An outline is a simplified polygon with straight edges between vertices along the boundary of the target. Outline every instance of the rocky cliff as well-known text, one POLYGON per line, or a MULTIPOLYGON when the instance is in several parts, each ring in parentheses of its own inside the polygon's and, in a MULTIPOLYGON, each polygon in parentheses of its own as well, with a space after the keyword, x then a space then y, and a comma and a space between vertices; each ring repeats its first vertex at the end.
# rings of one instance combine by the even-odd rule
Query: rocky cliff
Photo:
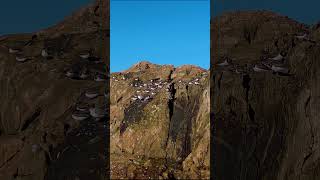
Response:
POLYGON ((107 167, 104 145, 105 140, 104 123, 108 115, 102 112, 107 111, 108 98, 106 94, 108 69, 109 37, 109 22, 108 3, 98 0, 93 4, 75 13, 59 24, 39 32, 28 34, 19 34, 2 36, 0 43, 0 133, 0 180, 20 179, 27 180, 60 179, 99 179, 103 179, 106 175, 105 171, 107 167))
POLYGON ((220 180, 225 179, 256 179, 319 179, 319 136, 319 96, 320 72, 319 29, 317 25, 310 27, 286 17, 267 11, 244 11, 224 14, 212 20, 211 25, 212 46, 211 53, 211 117, 214 123, 215 134, 213 140, 215 144, 215 177, 220 180))
POLYGON ((147 62, 141 62, 126 71, 112 74, 109 84, 109 6, 107 1, 98 1, 74 13, 55 26, 30 34, 7 35, 0 37, 0 166, 0 180, 18 179, 22 180, 97 179, 106 179, 110 169, 112 179, 125 178, 184 178, 209 179, 210 136, 209 121, 209 90, 208 71, 195 66, 188 65, 176 68, 170 65, 157 65, 147 62), (110 137, 110 160, 107 143, 110 137))
POLYGON ((166 179, 170 178, 199 179, 209 179, 210 139, 209 102, 209 90, 208 71, 199 67, 188 65, 175 68, 171 65, 156 65, 145 61, 137 64, 126 71, 111 74, 110 91, 110 139, 111 177, 115 179, 123 178, 142 179, 166 179))

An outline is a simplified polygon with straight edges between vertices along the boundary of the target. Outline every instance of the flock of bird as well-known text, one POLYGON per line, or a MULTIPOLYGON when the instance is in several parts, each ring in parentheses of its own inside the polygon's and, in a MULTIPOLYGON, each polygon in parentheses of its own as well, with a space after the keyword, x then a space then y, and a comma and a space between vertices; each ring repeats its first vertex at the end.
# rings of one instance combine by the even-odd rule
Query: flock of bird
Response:
MULTIPOLYGON (((65 73, 66 78, 76 79, 89 80, 92 76, 92 79, 98 83, 106 82, 107 76, 105 72, 102 72, 96 69, 90 69, 85 65, 96 64, 103 64, 100 57, 93 56, 92 49, 88 50, 85 50, 79 53, 79 56, 78 56, 80 63, 73 64, 65 73)), ((92 117, 98 120, 106 116, 106 103, 90 105, 87 102, 100 96, 97 88, 91 88, 86 91, 82 96, 83 100, 76 103, 76 107, 72 114, 73 119, 81 121, 92 117)), ((16 62, 23 63, 36 58, 34 56, 28 56, 24 55, 24 51, 23 50, 25 46, 29 46, 33 44, 33 43, 37 36, 33 36, 31 40, 26 43, 22 44, 20 48, 6 47, 9 53, 16 56, 16 62)), ((39 53, 39 57, 42 57, 46 59, 53 59, 57 54, 61 54, 63 52, 56 52, 55 48, 60 48, 58 47, 43 47, 39 53)), ((107 94, 106 89, 104 93, 105 98, 107 98, 107 94)))
MULTIPOLYGON (((286 59, 284 53, 281 52, 275 56, 271 58, 266 58, 262 59, 260 63, 252 65, 250 65, 249 70, 249 71, 258 72, 271 72, 288 75, 289 74, 289 70, 287 66, 286 68, 285 61, 286 59)), ((244 72, 243 70, 240 70, 240 68, 233 64, 230 59, 226 59, 222 62, 217 64, 218 67, 228 67, 232 66, 232 70, 237 73, 240 74, 244 72)), ((306 34, 294 36, 299 40, 302 40, 311 41, 306 33, 304 33, 306 34)))
MULTIPOLYGON (((168 80, 152 79, 148 81, 142 81, 138 78, 134 78, 133 82, 129 84, 129 86, 135 88, 135 93, 131 98, 131 102, 138 101, 145 102, 153 99, 155 95, 161 91, 163 89, 164 89, 170 94, 171 89, 172 81, 168 80)), ((207 76, 207 72, 203 72, 200 77, 196 77, 189 81, 186 81, 180 80, 174 83, 180 84, 189 85, 200 85, 200 79, 207 76)), ((111 80, 116 82, 123 81, 127 81, 128 79, 124 76, 120 77, 112 76, 111 80)))
POLYGON ((91 88, 89 89, 88 89, 83 93, 79 99, 80 99, 76 104, 75 109, 72 114, 72 118, 76 120, 81 121, 87 119, 91 117, 98 121, 99 120, 106 117, 107 113, 107 103, 106 99, 108 98, 107 88, 105 88, 103 95, 100 93, 98 88, 91 88), (92 105, 90 105, 90 101, 99 97, 100 96, 104 96, 104 101, 101 102, 97 101, 92 105))

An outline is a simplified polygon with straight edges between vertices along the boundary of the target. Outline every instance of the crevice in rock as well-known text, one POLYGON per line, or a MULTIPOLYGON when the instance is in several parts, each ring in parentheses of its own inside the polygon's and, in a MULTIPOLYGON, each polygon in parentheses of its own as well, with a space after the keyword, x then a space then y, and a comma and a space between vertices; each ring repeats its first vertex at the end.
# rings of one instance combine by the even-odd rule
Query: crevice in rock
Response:
POLYGON ((42 141, 43 143, 47 143, 47 133, 46 131, 42 137, 42 141))
POLYGON ((251 35, 248 27, 246 25, 243 30, 243 35, 245 40, 250 44, 251 44, 251 35))
POLYGON ((99 9, 99 5, 97 5, 94 10, 94 14, 95 16, 99 16, 98 9, 99 9))
MULTIPOLYGON (((310 152, 304 157, 301 169, 301 172, 302 172, 304 165, 309 158, 310 158, 313 153, 314 152, 310 152)), ((302 174, 303 173, 301 173, 301 174, 302 174)))
MULTIPOLYGON (((170 136, 172 120, 173 115, 174 111, 174 105, 176 89, 174 87, 174 83, 171 83, 169 87, 169 98, 168 102, 169 116, 169 120, 168 124, 169 124, 167 136, 165 143, 164 149, 165 148, 166 148, 168 144, 170 136)), ((168 168, 168 153, 169 152, 165 151, 166 152, 165 157, 165 166, 167 170, 168 168)))
POLYGON ((173 80, 172 75, 174 71, 172 70, 170 70, 170 72, 167 78, 168 78, 169 82, 171 82, 173 80))
POLYGON ((173 172, 169 172, 168 175, 168 179, 171 180, 176 180, 175 176, 174 176, 173 172))
POLYGON ((249 112, 248 110, 250 120, 253 122, 255 122, 255 112, 252 107, 250 103, 249 106, 249 112))
POLYGON ((223 72, 222 71, 221 75, 218 80, 218 89, 220 89, 221 85, 221 81, 223 76, 223 72))
POLYGON ((117 103, 118 103, 123 99, 122 95, 121 97, 117 99, 117 103))
POLYGON ((70 125, 68 123, 64 123, 64 136, 67 136, 68 132, 70 129, 70 125))
POLYGON ((20 153, 20 152, 24 147, 24 145, 22 145, 22 147, 18 150, 9 158, 0 166, 0 170, 2 168, 10 161, 19 153, 20 153))
POLYGON ((41 109, 39 107, 30 117, 25 120, 23 125, 21 129, 21 131, 23 131, 27 129, 34 121, 35 123, 35 120, 39 117, 41 113, 41 109))
POLYGON ((274 46, 278 49, 276 50, 279 50, 278 43, 279 43, 279 39, 275 39, 277 40, 274 42, 274 46))
POLYGON ((247 74, 243 76, 243 80, 242 84, 244 88, 246 91, 246 100, 248 103, 248 96, 250 87, 250 83, 251 79, 249 75, 247 74))
POLYGON ((304 107, 305 112, 305 116, 308 117, 307 108, 310 102, 311 96, 309 96, 306 101, 304 107))
MULTIPOLYGON (((301 172, 300 174, 304 174, 303 173, 303 170, 304 166, 307 161, 312 155, 314 151, 313 152, 314 144, 314 139, 315 135, 314 137, 313 126, 311 120, 308 114, 308 107, 310 104, 311 99, 311 95, 309 95, 305 103, 304 104, 304 111, 306 112, 304 112, 307 119, 308 119, 308 124, 309 122, 310 129, 311 143, 308 148, 308 152, 309 151, 307 155, 305 156, 304 156, 300 171, 301 172)), ((300 180, 301 176, 301 175, 299 177, 300 180)))

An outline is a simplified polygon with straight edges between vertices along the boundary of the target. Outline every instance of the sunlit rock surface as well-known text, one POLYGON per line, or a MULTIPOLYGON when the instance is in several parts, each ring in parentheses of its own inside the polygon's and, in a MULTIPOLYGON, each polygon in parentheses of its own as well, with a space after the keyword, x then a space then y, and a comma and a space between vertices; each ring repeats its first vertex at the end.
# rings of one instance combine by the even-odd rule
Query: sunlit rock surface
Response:
POLYGON ((110 146, 111 170, 111 177, 115 179, 120 178, 155 179, 182 178, 209 179, 210 140, 209 97, 208 71, 199 67, 188 65, 176 68, 171 65, 157 65, 144 61, 133 66, 126 71, 117 73, 112 73, 110 79, 110 104, 110 132, 111 143, 110 146))

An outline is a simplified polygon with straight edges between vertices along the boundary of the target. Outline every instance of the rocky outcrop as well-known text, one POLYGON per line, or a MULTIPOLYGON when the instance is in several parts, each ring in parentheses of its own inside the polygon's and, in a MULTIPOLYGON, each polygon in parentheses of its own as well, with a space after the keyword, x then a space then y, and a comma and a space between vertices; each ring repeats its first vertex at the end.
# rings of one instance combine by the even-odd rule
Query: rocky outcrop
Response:
POLYGON ((33 180, 75 178, 79 176, 89 179, 103 179, 107 167, 105 158, 104 145, 101 140, 105 138, 103 119, 94 117, 94 110, 107 104, 108 98, 104 98, 104 93, 106 86, 105 80, 108 69, 107 65, 109 48, 108 44, 109 34, 108 22, 102 20, 109 20, 106 15, 107 5, 98 1, 93 5, 85 8, 71 16, 58 25, 39 32, 28 34, 19 34, 0 37, 0 96, 1 100, 0 109, 0 179, 4 180, 21 179, 32 179, 33 180), (93 98, 87 98, 88 90, 95 91, 100 96, 93 98), (103 10, 96 14, 94 10, 99 6, 103 10), (85 116, 87 121, 81 121, 85 116), (79 107, 83 107, 79 113, 79 107), (88 58, 84 57, 88 54, 88 58), (88 145, 90 141, 92 145, 88 145))
POLYGON ((316 26, 312 29, 305 25, 274 13, 265 11, 249 11, 225 14, 214 19, 211 24, 211 35, 218 40, 212 42, 211 73, 211 117, 214 122, 215 134, 213 139, 216 148, 214 156, 216 172, 215 177, 217 179, 308 179, 319 179, 318 169, 319 165, 319 124, 318 120, 319 96, 319 44, 316 26))
POLYGON ((209 171, 210 143, 209 100, 208 71, 195 66, 189 65, 175 68, 171 65, 156 65, 145 61, 137 64, 123 72, 111 74, 110 111, 111 111, 110 118, 111 141, 110 145, 111 173, 112 178, 133 178, 142 179, 149 178, 156 179, 161 178, 165 179, 170 178, 180 178, 209 179, 209 171))

